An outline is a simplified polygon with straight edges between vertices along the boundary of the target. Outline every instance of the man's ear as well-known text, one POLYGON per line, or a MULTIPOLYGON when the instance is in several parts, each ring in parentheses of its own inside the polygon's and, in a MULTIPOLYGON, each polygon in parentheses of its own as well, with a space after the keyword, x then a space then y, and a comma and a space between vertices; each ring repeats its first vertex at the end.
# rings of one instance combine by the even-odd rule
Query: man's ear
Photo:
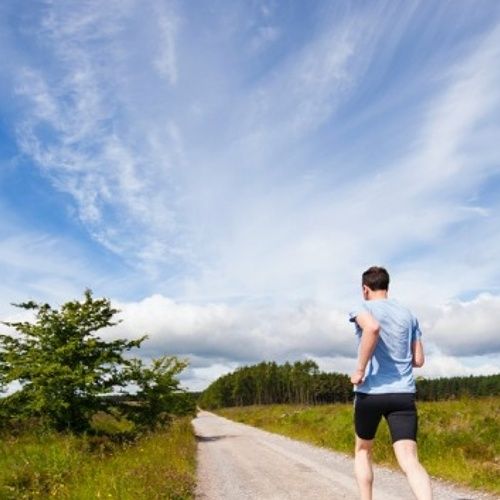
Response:
POLYGON ((362 290, 363 296, 366 300, 368 298, 370 290, 368 286, 364 285, 362 285, 362 290))

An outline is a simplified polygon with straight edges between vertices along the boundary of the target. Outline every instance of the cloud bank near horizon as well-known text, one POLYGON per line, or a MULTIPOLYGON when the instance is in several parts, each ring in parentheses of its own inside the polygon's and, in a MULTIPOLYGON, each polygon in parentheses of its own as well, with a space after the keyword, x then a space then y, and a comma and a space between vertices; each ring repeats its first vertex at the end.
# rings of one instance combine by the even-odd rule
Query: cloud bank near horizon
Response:
MULTIPOLYGON (((162 295, 154 295, 139 302, 118 304, 124 322, 106 334, 112 337, 134 338, 145 332, 149 337, 142 349, 143 355, 153 357, 161 352, 175 353, 190 360, 190 368, 183 376, 184 383, 201 390, 213 379, 196 380, 196 374, 208 374, 214 378, 240 365, 250 365, 264 360, 282 362, 308 358, 316 360, 321 369, 328 371, 347 372, 355 367, 356 345, 352 324, 348 322, 348 311, 334 308, 325 303, 307 302, 286 307, 229 306, 225 304, 196 305, 176 302, 162 295)), ((417 373, 431 377, 497 373, 500 360, 500 341, 497 334, 497 326, 500 319, 500 297, 482 293, 472 301, 455 301, 440 307, 429 308, 420 316, 427 359, 425 367, 417 373)))

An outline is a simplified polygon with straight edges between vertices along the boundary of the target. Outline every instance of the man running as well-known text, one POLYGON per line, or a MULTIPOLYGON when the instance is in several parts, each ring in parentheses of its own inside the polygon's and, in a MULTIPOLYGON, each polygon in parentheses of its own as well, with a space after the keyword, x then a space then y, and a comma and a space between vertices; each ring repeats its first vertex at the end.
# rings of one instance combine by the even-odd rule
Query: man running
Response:
POLYGON ((350 321, 354 322, 359 342, 357 368, 350 378, 355 390, 354 409, 354 418, 356 438, 355 449, 355 472, 362 500, 372 500, 373 474, 371 460, 373 441, 380 421, 383 415, 388 423, 395 454, 401 468, 406 475, 410 486, 418 500, 428 500, 433 498, 429 476, 418 460, 416 439, 417 433, 417 413, 415 403, 416 388, 412 368, 423 366, 424 356, 420 330, 418 321, 411 312, 393 299, 388 298, 389 276, 387 270, 381 267, 371 267, 362 274, 362 293, 364 300, 356 310, 350 313, 350 321))

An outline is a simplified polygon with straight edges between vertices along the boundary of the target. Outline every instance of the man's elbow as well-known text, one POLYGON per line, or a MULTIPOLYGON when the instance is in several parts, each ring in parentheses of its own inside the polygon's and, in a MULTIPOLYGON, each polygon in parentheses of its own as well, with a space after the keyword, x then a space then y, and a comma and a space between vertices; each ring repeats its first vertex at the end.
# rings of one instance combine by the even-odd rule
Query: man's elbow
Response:
POLYGON ((413 367, 419 368, 423 366, 425 362, 424 358, 420 358, 422 359, 414 359, 412 365, 413 363, 413 367))
POLYGON ((371 322, 370 324, 366 325, 366 330, 370 333, 375 336, 378 336, 380 333, 380 326, 378 322, 371 322))

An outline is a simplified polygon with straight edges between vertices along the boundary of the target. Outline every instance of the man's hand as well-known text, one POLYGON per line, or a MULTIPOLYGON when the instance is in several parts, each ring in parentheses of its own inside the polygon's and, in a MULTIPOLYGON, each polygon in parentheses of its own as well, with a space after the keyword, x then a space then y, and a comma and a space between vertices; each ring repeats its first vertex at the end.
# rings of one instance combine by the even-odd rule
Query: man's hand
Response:
POLYGON ((364 370, 358 369, 351 375, 350 381, 355 385, 357 385, 362 383, 364 379, 364 370))

